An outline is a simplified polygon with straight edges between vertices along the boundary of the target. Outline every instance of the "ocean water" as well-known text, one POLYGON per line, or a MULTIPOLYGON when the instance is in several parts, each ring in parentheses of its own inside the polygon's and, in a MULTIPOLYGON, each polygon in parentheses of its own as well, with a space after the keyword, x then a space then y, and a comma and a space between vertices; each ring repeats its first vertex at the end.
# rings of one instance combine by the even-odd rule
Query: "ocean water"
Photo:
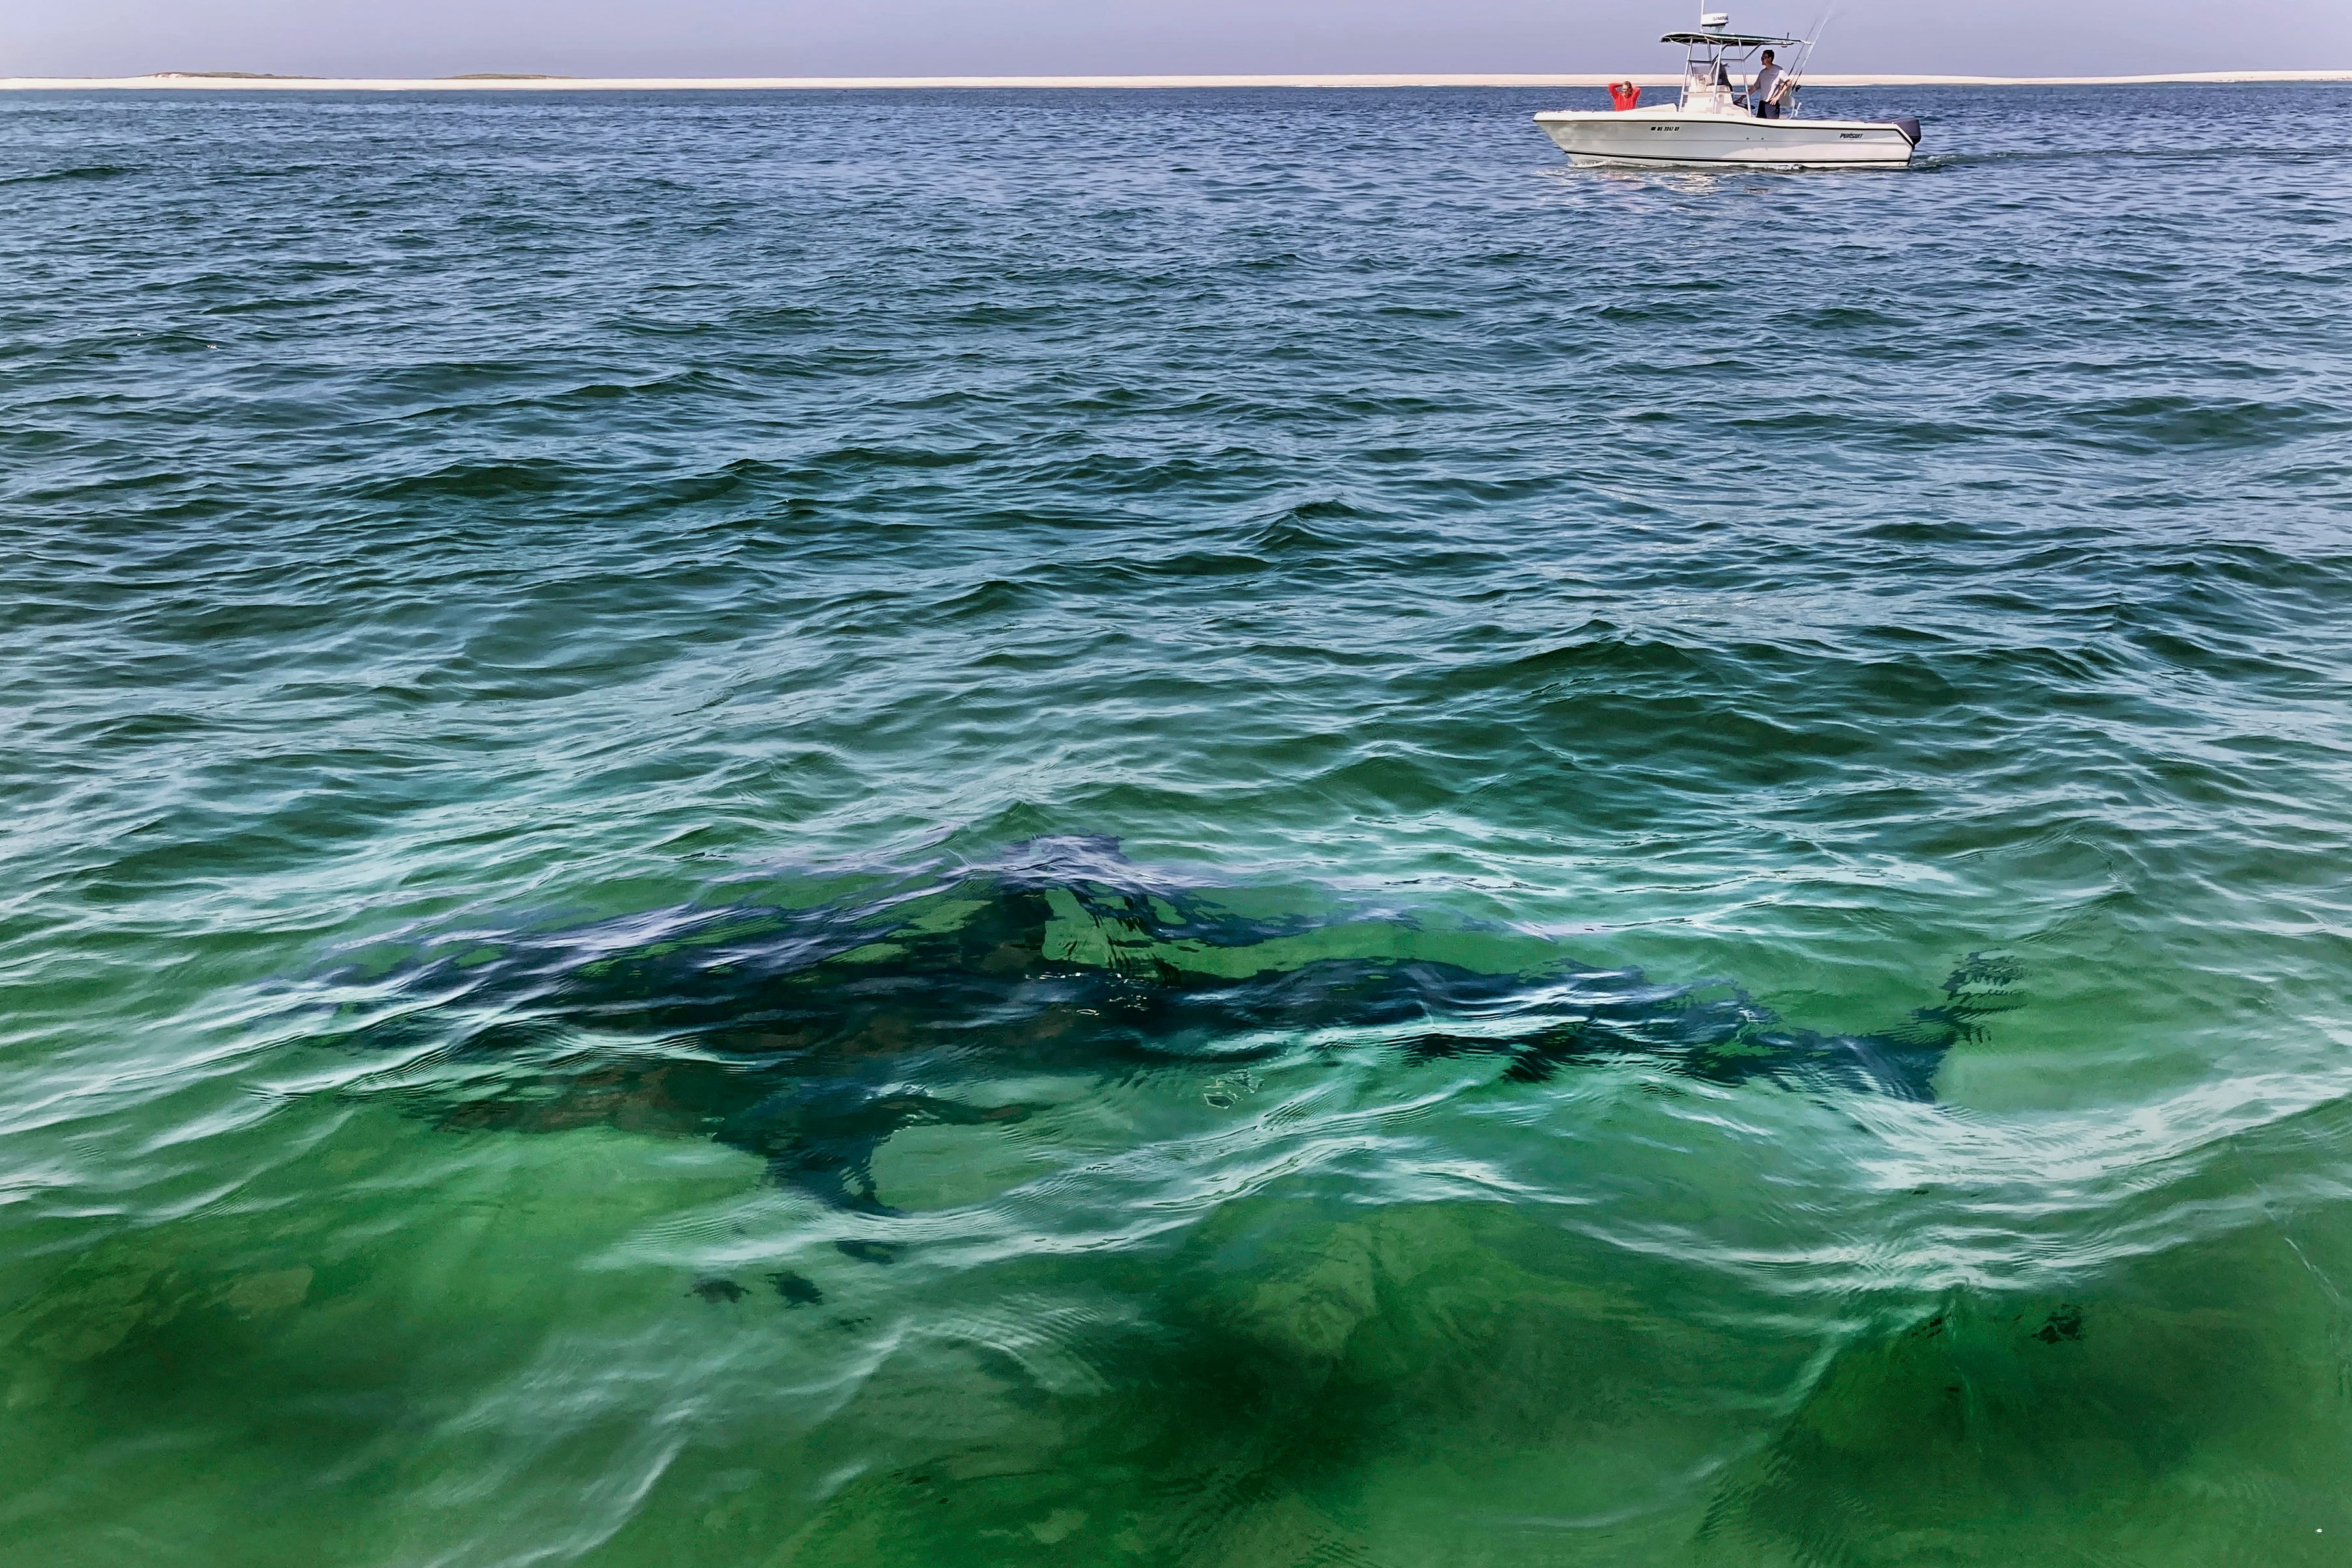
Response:
POLYGON ((0 779, 0 1558, 48 1564, 2316 1564, 2352 1562, 2352 89, 1823 91, 1822 108, 1926 119, 1922 162, 1902 174, 1612 172, 1567 169, 1527 116, 1601 94, 1490 91, 556 95, 12 94, 0 100, 0 661, 9 707, 0 779))

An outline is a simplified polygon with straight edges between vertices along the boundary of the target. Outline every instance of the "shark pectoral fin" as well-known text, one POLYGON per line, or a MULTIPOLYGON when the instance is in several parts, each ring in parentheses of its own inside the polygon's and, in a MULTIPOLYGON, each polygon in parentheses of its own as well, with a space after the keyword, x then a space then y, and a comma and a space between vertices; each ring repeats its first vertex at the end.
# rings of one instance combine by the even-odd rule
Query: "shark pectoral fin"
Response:
POLYGON ((779 1187, 796 1187, 823 1202, 826 1207, 885 1217, 900 1217, 904 1212, 880 1202, 871 1171, 871 1155, 879 1139, 823 1139, 793 1144, 769 1155, 766 1174, 769 1181, 779 1187))

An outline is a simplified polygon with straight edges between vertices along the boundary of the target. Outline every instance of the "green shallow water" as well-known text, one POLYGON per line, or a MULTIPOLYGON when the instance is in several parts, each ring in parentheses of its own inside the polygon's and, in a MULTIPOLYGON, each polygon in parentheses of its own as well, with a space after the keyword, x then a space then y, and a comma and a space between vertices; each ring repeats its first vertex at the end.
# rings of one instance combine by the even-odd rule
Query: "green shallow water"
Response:
POLYGON ((2344 89, 1845 93, 1839 112, 1924 114, 1930 157, 1902 176, 1628 175, 1563 170, 1512 92, 531 96, 13 95, 0 108, 0 538, 7 553, 0 1040, 0 1540, 8 1560, 61 1563, 2326 1564, 2352 1543, 2352 1103, 2345 868, 2352 852, 2352 405, 2344 89))

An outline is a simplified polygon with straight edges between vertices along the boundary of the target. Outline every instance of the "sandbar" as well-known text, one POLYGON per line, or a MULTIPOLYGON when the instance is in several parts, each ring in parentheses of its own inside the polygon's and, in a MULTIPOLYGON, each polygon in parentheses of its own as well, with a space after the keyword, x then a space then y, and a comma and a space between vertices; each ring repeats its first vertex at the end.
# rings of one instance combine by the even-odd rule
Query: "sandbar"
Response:
MULTIPOLYGON (((0 78, 0 90, 442 91, 548 91, 835 90, 977 89, 1056 89, 1428 88, 1601 88, 1612 81, 1631 80, 1645 87, 1672 86, 1679 76, 1645 73, 1491 74, 1090 76, 845 78, 790 77, 691 78, 579 78, 515 74, 481 74, 430 78, 316 78, 226 73, 168 73, 122 78, 0 78)), ((2118 76, 2004 77, 1906 74, 1814 74, 1808 79, 1815 87, 1962 86, 1966 87, 2080 86, 2282 82, 2352 82, 2352 70, 2230 71, 2118 76)))

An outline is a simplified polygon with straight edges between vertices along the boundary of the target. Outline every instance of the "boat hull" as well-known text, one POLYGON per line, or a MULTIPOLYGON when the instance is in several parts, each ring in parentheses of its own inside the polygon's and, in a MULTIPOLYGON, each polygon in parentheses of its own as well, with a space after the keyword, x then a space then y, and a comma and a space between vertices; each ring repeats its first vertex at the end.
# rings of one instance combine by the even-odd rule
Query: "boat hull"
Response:
POLYGON ((1550 111, 1535 115, 1535 122, 1577 164, 1687 167, 1743 166, 1819 168, 1899 168, 1909 164, 1917 141, 1916 124, 1822 120, 1764 120, 1742 114, 1691 114, 1669 109, 1662 111, 1550 111))

